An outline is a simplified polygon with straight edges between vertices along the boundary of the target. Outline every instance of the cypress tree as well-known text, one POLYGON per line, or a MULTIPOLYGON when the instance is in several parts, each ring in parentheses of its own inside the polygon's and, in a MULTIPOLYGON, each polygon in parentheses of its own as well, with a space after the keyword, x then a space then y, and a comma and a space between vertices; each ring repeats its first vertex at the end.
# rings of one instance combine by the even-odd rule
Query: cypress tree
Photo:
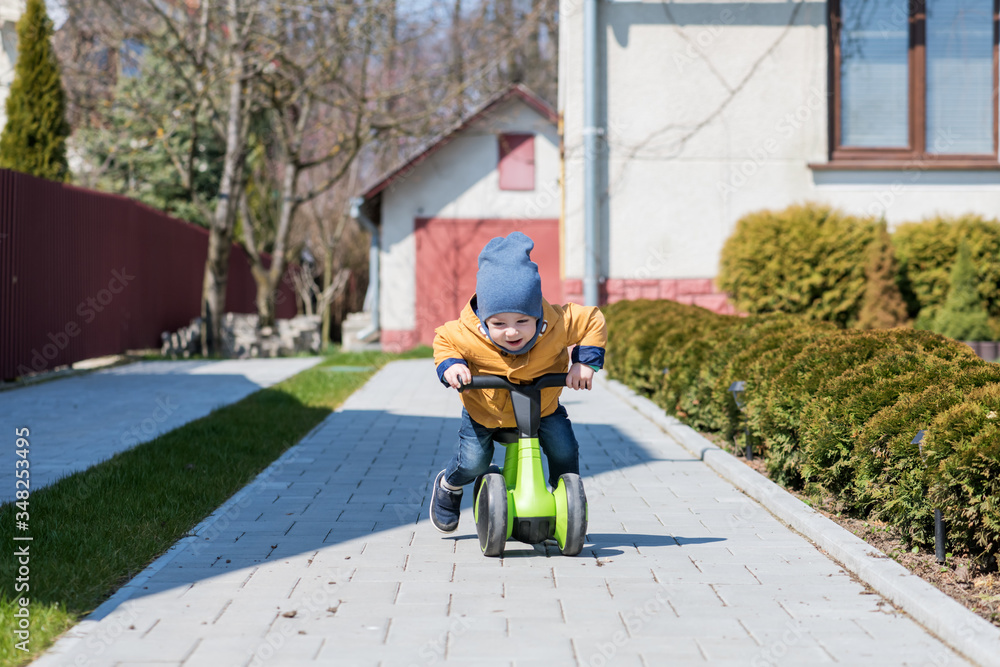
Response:
POLYGON ((957 258, 950 271, 950 288, 944 305, 935 318, 933 331, 957 340, 986 340, 991 337, 988 322, 988 313, 977 290, 977 273, 968 244, 964 240, 959 244, 957 258))
POLYGON ((71 130, 65 118, 65 98, 57 61, 51 41, 53 26, 46 12, 44 0, 27 0, 25 10, 17 24, 18 54, 14 78, 6 102, 6 124, 0 137, 0 167, 14 170, 55 181, 67 181, 69 174, 66 152, 66 140, 71 130))
POLYGON ((905 324, 907 320, 906 306, 896 280, 898 270, 891 240, 885 222, 878 224, 878 231, 868 250, 868 260, 865 271, 866 281, 857 327, 863 329, 881 329, 897 327, 905 324))

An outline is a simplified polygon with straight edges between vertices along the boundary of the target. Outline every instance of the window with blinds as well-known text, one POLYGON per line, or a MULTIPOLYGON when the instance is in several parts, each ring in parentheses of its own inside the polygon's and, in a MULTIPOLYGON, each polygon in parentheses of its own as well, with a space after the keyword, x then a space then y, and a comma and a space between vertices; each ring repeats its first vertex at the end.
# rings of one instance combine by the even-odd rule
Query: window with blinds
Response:
POLYGON ((994 152, 993 81, 993 0, 932 0, 926 4, 926 144, 928 152, 956 154, 989 153, 994 152))
POLYGON ((842 144, 846 146, 869 147, 907 147, 909 143, 909 93, 908 72, 909 48, 907 0, 842 0, 842 27, 840 35, 841 125, 842 144))
POLYGON ((831 0, 833 98, 831 111, 833 160, 969 159, 997 162, 997 12, 999 0, 831 0))

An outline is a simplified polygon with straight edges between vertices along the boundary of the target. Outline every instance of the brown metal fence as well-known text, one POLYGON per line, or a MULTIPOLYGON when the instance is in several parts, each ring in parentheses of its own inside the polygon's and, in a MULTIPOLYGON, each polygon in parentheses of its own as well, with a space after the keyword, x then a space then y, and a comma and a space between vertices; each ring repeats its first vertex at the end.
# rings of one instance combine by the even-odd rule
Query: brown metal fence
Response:
MULTIPOLYGON (((177 330, 199 315, 208 239, 207 230, 173 218, 124 197, 82 189, 0 169, 0 379, 8 379, 94 357, 160 346, 161 332, 177 330)), ((235 244, 230 255, 227 311, 241 313, 255 312, 255 288, 247 255, 235 244)), ((294 317, 297 306, 292 289, 285 281, 278 296, 277 317, 294 317)))

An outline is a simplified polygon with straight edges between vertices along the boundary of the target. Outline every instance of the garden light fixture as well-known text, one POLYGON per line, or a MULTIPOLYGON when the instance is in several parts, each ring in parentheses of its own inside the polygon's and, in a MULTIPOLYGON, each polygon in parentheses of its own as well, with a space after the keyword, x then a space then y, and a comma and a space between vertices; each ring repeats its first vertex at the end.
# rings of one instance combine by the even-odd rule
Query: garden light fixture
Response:
MULTIPOLYGON (((745 381, 740 380, 732 382, 728 390, 732 395, 735 403, 740 412, 744 414, 744 408, 745 402, 744 398, 745 392, 745 381)), ((745 436, 745 456, 748 461, 753 461, 753 451, 750 439, 748 424, 745 420, 744 426, 745 436)))
MULTIPOLYGON (((945 534, 943 522, 943 515, 941 509, 934 509, 935 556, 938 563, 944 564, 946 560, 945 545, 945 534)), ((918 444, 921 457, 924 458, 922 441, 926 430, 919 430, 910 444, 918 444)))

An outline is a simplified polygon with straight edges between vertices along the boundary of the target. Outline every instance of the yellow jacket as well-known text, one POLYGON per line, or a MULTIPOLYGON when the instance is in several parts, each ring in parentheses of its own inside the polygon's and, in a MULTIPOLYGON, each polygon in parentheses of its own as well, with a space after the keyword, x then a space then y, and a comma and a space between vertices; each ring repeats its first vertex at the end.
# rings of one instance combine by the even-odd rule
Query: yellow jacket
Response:
MULTIPOLYGON (((604 317, 598 308, 569 304, 562 306, 553 306, 543 299, 543 329, 532 348, 523 354, 514 354, 501 350, 486 336, 485 329, 472 307, 471 302, 465 306, 458 320, 450 321, 437 328, 433 345, 435 365, 450 359, 465 360, 473 375, 485 374, 500 375, 515 383, 529 382, 546 373, 568 372, 570 358, 567 347, 576 345, 605 348, 607 336, 604 317)), ((478 389, 461 392, 461 399, 472 420, 490 428, 516 426, 508 391, 497 389, 478 389)), ((551 414, 556 410, 562 387, 542 389, 541 417, 551 414)))

